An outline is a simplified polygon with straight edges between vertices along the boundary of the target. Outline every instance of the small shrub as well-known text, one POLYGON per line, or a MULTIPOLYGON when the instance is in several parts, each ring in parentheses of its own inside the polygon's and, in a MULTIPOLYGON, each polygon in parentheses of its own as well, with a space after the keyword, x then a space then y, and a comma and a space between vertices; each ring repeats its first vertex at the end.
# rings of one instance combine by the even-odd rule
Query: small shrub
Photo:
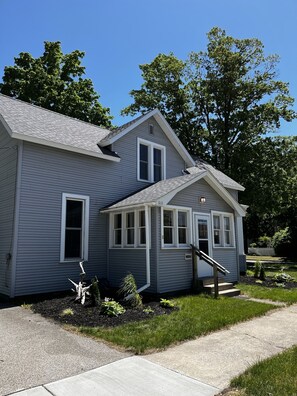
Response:
POLYGON ((275 252, 277 256, 286 257, 290 255, 292 248, 292 242, 291 235, 290 231, 288 227, 285 228, 276 232, 272 238, 272 245, 275 250, 275 252))
POLYGON ((73 310, 71 308, 67 308, 63 310, 61 314, 61 316, 73 316, 74 314, 73 310))
POLYGON ((261 261, 257 260, 256 259, 254 270, 254 276, 255 278, 259 278, 260 277, 260 273, 262 265, 261 261))
POLYGON ((174 302, 170 300, 162 298, 160 300, 160 306, 161 306, 165 308, 174 308, 175 306, 174 302))
POLYGON ((120 288, 118 293, 122 296, 125 301, 126 304, 131 307, 136 308, 142 307, 142 302, 140 294, 137 291, 137 287, 134 276, 130 273, 124 277, 121 283, 120 288))
POLYGON ((153 314, 154 312, 154 310, 150 307, 146 308, 144 308, 143 311, 144 313, 149 314, 153 314))
POLYGON ((117 302, 111 299, 105 299, 101 306, 101 312, 103 315, 112 316, 110 317, 118 316, 126 312, 123 306, 117 302))
POLYGON ((255 273, 251 270, 247 270, 246 273, 247 276, 253 276, 254 274, 255 273))
POLYGON ((294 280, 294 278, 288 274, 284 272, 280 272, 276 274, 275 274, 272 279, 276 282, 279 283, 293 282, 294 280))
POLYGON ((263 281, 265 281, 266 277, 264 266, 262 263, 260 270, 259 279, 263 281))
POLYGON ((101 301, 97 277, 96 277, 92 279, 92 283, 90 289, 90 294, 93 307, 94 306, 100 306, 101 301))

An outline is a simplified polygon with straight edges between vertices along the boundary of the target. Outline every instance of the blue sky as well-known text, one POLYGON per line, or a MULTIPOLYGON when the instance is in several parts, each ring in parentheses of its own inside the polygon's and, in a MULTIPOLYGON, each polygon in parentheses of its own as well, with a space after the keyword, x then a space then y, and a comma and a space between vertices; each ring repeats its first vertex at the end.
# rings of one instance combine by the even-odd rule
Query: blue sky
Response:
MULTIPOLYGON (((282 57, 278 66, 279 79, 290 83, 290 94, 297 100, 297 22, 297 0, 213 0, 209 1, 195 0, 20 0, 0 0, 0 77, 2 77, 4 66, 14 64, 13 58, 21 52, 30 52, 34 57, 38 57, 43 53, 43 41, 61 41, 64 54, 77 49, 87 52, 82 64, 86 67, 87 77, 92 79, 96 90, 100 95, 100 102, 111 109, 115 124, 119 125, 129 120, 120 116, 120 110, 130 104, 132 100, 129 95, 130 90, 139 88, 142 82, 139 64, 149 63, 160 53, 168 53, 172 51, 178 58, 185 59, 190 51, 205 50, 207 42, 206 34, 213 26, 218 26, 226 30, 227 34, 237 38, 258 38, 263 42, 266 55, 275 53, 282 57)), ((297 121, 290 123, 283 123, 279 133, 286 135, 297 135, 297 121)), ((297 110, 297 102, 293 109, 297 110)))

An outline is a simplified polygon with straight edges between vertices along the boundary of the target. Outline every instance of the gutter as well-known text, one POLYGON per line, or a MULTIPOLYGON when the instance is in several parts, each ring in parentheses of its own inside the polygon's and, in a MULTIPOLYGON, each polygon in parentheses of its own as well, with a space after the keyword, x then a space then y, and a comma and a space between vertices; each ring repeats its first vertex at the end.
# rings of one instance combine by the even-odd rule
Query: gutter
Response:
POLYGON ((145 205, 145 221, 146 241, 146 284, 137 290, 138 294, 139 293, 145 290, 150 287, 151 283, 150 274, 150 244, 149 215, 149 206, 147 205, 145 205))

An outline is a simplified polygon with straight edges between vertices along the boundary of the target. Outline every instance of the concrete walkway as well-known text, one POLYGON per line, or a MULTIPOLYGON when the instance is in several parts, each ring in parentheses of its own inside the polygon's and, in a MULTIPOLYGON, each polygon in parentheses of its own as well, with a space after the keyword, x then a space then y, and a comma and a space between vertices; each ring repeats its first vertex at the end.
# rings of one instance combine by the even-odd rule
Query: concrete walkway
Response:
MULTIPOLYGON (((254 319, 247 322, 235 325, 226 330, 219 331, 192 341, 186 342, 162 352, 140 357, 128 357, 109 348, 105 351, 111 354, 113 362, 92 370, 70 377, 66 374, 64 379, 45 382, 41 378, 39 383, 43 385, 17 393, 18 396, 55 396, 86 395, 90 396, 105 395, 129 396, 144 395, 189 395, 212 396, 229 385, 230 380, 258 361, 278 353, 291 346, 297 344, 297 304, 290 307, 282 308, 269 313, 263 317, 254 319)), ((51 341, 55 340, 55 335, 51 333, 51 341)), ((97 343, 99 348, 103 348, 102 343, 97 343)), ((45 321, 49 325, 57 328, 57 326, 45 321)), ((80 354, 78 349, 76 355, 76 360, 80 354)), ((77 366, 77 359, 72 366, 77 366)), ((30 361, 35 360, 30 356, 30 361)), ((58 327, 58 331, 64 331, 58 327)), ((0 390, 2 382, 0 378, 0 390)), ((87 370, 80 367, 82 371, 87 370)), ((78 337, 82 340, 86 338, 78 337)))

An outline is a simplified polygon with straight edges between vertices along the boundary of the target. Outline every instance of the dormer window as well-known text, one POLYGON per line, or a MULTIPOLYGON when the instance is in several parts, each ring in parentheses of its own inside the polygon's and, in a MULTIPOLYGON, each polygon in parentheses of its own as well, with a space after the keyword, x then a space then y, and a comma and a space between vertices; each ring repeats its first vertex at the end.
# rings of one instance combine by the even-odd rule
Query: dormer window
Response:
POLYGON ((153 182, 157 182, 161 180, 165 179, 165 154, 166 152, 165 147, 152 142, 147 141, 142 139, 138 139, 138 168, 137 170, 138 180, 142 181, 153 182))

